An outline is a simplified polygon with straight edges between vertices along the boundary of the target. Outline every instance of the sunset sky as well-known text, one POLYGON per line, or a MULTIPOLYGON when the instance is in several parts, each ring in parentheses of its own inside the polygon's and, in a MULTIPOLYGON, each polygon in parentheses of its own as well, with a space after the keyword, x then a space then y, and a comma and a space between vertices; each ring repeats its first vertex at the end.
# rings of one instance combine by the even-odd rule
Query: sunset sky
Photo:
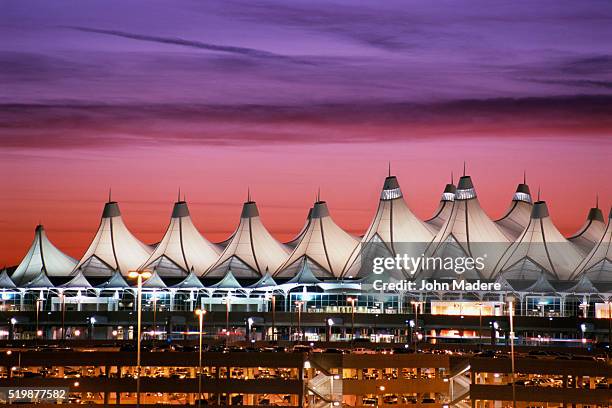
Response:
POLYGON ((289 240, 299 229, 319 187, 338 225, 355 234, 363 233, 374 213, 389 161, 399 180, 408 204, 421 219, 431 216, 452 170, 458 176, 465 160, 485 210, 494 219, 503 214, 524 171, 534 194, 540 186, 555 223, 566 235, 578 229, 597 195, 606 216, 612 201, 612 4, 608 1, 441 2, 271 1, 56 1, 0 0, 0 266, 17 264, 30 244, 36 223, 43 222, 53 243, 75 258, 81 257, 95 230, 110 187, 130 230, 149 244, 162 238, 178 188, 185 192, 196 226, 213 242, 226 238, 235 227, 248 187, 258 204, 264 223, 279 240, 289 240))

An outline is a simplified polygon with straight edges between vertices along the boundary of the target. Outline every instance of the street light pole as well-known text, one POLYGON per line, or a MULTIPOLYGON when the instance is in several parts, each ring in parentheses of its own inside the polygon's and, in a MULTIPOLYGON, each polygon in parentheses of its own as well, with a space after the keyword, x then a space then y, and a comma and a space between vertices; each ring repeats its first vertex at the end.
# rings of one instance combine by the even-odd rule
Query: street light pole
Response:
POLYGON ((516 401, 515 366, 514 343, 514 326, 513 322, 514 304, 515 298, 509 295, 507 299, 508 301, 509 309, 510 331, 511 353, 511 361, 512 383, 512 388, 513 408, 516 408, 516 401))
POLYGON ((153 343, 155 346, 156 334, 156 321, 157 301, 157 296, 155 292, 153 295, 153 337, 153 343))
POLYGON ((200 309, 196 309, 195 312, 199 319, 199 346, 198 351, 199 355, 198 372, 198 407, 202 406, 201 405, 202 395, 202 356, 203 324, 203 318, 206 313, 206 310, 200 309))
POLYGON ((40 333, 39 326, 39 318, 40 304, 42 303, 42 299, 38 298, 36 300, 36 330, 35 334, 36 344, 38 343, 39 331, 40 333))
POLYGON ((276 301, 276 299, 274 293, 272 293, 272 338, 274 342, 276 339, 276 324, 275 313, 276 305, 275 307, 276 301))
POLYGON ((151 277, 151 272, 147 270, 143 270, 141 271, 130 271, 128 274, 128 278, 137 278, 137 362, 136 393, 137 400, 136 407, 140 408, 140 398, 141 400, 140 391, 141 363, 141 337, 142 305, 142 288, 143 278, 147 279, 151 277))
POLYGON ((355 331, 354 325, 355 321, 355 303, 356 299, 354 298, 350 297, 346 300, 350 302, 352 307, 351 312, 351 347, 352 349, 354 345, 355 331))
POLYGON ((297 333, 298 341, 301 341, 302 339, 301 328, 301 311, 302 305, 305 303, 302 301, 296 301, 295 304, 297 306, 298 318, 297 333))
MULTIPOLYGON (((415 310, 415 324, 417 335, 417 339, 418 341, 419 325, 418 316, 419 308, 421 304, 421 302, 417 301, 412 301, 411 303, 413 306, 415 310)), ((415 343, 416 345, 416 341, 415 339, 415 343)))
POLYGON ((229 335, 229 323, 230 303, 230 297, 229 299, 230 293, 228 293, 225 299, 226 305, 226 327, 225 325, 226 331, 226 346, 228 341, 229 335))
POLYGON ((482 308, 483 304, 482 303, 478 303, 479 309, 479 349, 482 350, 482 308))
POLYGON ((608 351, 608 355, 610 355, 610 351, 612 350, 612 304, 609 300, 605 302, 608 315, 608 323, 609 321, 608 330, 608 346, 609 350, 608 351))
POLYGON ((62 338, 62 342, 65 341, 65 294, 62 291, 60 294, 61 316, 62 334, 61 340, 62 338))

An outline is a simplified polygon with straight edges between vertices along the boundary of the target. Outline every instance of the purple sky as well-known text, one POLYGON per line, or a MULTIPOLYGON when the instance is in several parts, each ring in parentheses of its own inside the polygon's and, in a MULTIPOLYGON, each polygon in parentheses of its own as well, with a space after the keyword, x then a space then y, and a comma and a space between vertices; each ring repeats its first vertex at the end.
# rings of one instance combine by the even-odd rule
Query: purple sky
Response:
POLYGON ((464 99, 544 97, 581 94, 610 94, 612 89, 612 3, 606 1, 444 2, 393 2, 177 1, 4 1, 0 18, 0 56, 2 89, 0 103, 160 103, 198 103, 220 105, 266 104, 298 106, 325 103, 431 102, 464 99))
POLYGON ((42 219, 61 247, 78 257, 96 226, 100 203, 110 185, 132 215, 130 227, 146 242, 158 241, 177 187, 182 186, 199 206, 202 233, 214 232, 213 241, 230 234, 247 187, 251 187, 260 202, 272 209, 265 221, 281 240, 298 230, 316 189, 321 187, 337 220, 347 229, 358 234, 368 225, 389 160, 408 194, 408 202, 423 219, 431 214, 451 170, 458 173, 465 159, 491 216, 501 216, 524 169, 528 172, 534 191, 540 184, 564 233, 576 230, 599 192, 603 208, 609 207, 612 141, 612 3, 608 1, 416 2, 159 1, 3 0, 0 5, 0 170, 4 176, 0 206, 0 263, 17 261, 28 244, 34 224, 42 219), (69 227, 61 222, 71 216, 69 227))

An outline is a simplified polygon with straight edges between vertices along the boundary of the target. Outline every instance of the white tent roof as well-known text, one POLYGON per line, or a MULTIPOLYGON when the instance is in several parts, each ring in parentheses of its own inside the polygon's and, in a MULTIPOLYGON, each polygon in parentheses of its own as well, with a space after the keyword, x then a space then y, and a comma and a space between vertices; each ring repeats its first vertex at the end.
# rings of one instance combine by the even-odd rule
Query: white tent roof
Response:
POLYGON ((158 271, 154 271, 151 276, 142 283, 142 288, 149 289, 159 289, 166 288, 167 286, 163 281, 157 272, 158 271))
POLYGON ((97 286, 97 288, 104 289, 111 289, 130 288, 129 284, 127 283, 125 279, 119 271, 114 271, 109 279, 105 282, 97 286))
POLYGON ((363 277, 372 272, 363 268, 373 257, 402 255, 421 256, 427 244, 432 240, 434 235, 423 222, 414 215, 405 202, 396 176, 389 176, 385 179, 377 211, 367 231, 361 240, 361 244, 355 248, 343 272, 343 276, 363 277))
POLYGON ((582 261, 576 269, 573 276, 587 275, 592 282, 612 282, 612 208, 609 214, 607 226, 604 232, 588 255, 582 261))
POLYGON ((218 282, 214 284, 209 286, 210 288, 223 289, 238 289, 242 288, 242 287, 234 275, 232 270, 228 270, 222 279, 218 282))
POLYGON ((48 238, 42 225, 38 225, 35 230, 35 237, 27 253, 12 275, 12 280, 18 285, 25 283, 35 278, 40 272, 44 270, 48 276, 69 276, 78 261, 64 254, 51 243, 48 238))
POLYGON ((172 286, 173 288, 184 289, 199 289, 204 288, 204 286, 197 276, 192 272, 190 272, 184 280, 176 284, 177 285, 172 286))
MULTIPOLYGON (((427 253, 428 257, 452 258, 469 256, 474 258, 483 257, 485 261, 485 268, 479 271, 473 269, 462 274, 465 279, 491 279, 493 275, 493 267, 509 243, 507 238, 483 210, 480 205, 471 178, 467 176, 462 176, 459 181, 449 217, 441 228, 428 248, 427 253)), ((422 270, 422 278, 434 277, 439 278, 454 278, 458 276, 456 270, 422 270)))
POLYGON ((517 188, 509 208, 503 216, 495 222, 507 236, 509 240, 514 241, 520 236, 529 223, 532 206, 532 200, 528 184, 520 183, 517 188))
POLYGON ((293 285, 311 285, 321 283, 321 281, 314 275, 312 270, 307 262, 303 261, 300 268, 295 276, 293 277, 287 282, 284 284, 293 285))
POLYGON ((429 219, 425 221, 426 224, 432 233, 436 234, 446 222, 450 216, 452 209, 452 204, 455 198, 456 186, 452 183, 446 185, 444 190, 441 196, 440 202, 433 216, 429 219))
POLYGON ((34 278, 27 282, 19 285, 22 288, 50 288, 54 287, 54 286, 49 279, 45 272, 41 270, 34 278))
POLYGON ((163 238, 146 262, 142 265, 141 269, 154 269, 163 277, 177 277, 186 276, 191 269, 201 276, 219 257, 219 250, 200 234, 193 223, 185 201, 177 201, 174 205, 170 223, 163 238))
POLYGON ((272 288, 277 286, 277 284, 268 271, 266 274, 260 278, 257 282, 249 286, 248 288, 253 289, 259 289, 272 288))
POLYGON ((0 274, 0 289, 10 289, 17 288, 15 284, 9 276, 6 270, 3 270, 0 274))
POLYGON ((76 288, 80 289, 91 288, 93 287, 87 279, 83 274, 82 271, 78 271, 76 275, 69 281, 63 284, 58 286, 58 287, 63 288, 76 288))
POLYGON ((343 230, 334 222, 324 201, 318 201, 314 204, 311 216, 311 222, 299 242, 283 265, 276 270, 274 277, 294 277, 301 266, 301 262, 305 259, 309 260, 315 269, 314 274, 319 277, 339 277, 352 252, 358 244, 358 240, 343 230))
POLYGON ((567 293, 580 294, 594 294, 599 293, 598 289, 595 287, 587 275, 583 275, 576 284, 570 288, 563 291, 567 293))
POLYGON ((523 290, 523 292, 532 293, 555 293, 556 291, 554 287, 550 283, 547 278, 545 274, 541 274, 535 282, 527 288, 523 290))
POLYGON ((266 269, 275 270, 280 266, 287 257, 288 252, 284 246, 273 238, 261 221, 256 203, 250 200, 244 203, 238 228, 233 234, 219 258, 209 269, 205 274, 207 278, 224 276, 228 270, 232 270, 237 278, 259 278, 265 274, 266 269))
POLYGON ((89 247, 74 270, 82 269, 86 277, 104 277, 111 276, 114 270, 118 270, 125 275, 131 270, 137 269, 148 259, 151 253, 151 248, 141 242, 128 230, 123 221, 117 202, 110 201, 105 204, 100 224, 97 232, 89 247))
POLYGON ((496 272, 502 274, 508 279, 538 279, 542 274, 553 280, 569 280, 573 277, 572 273, 582 258, 578 250, 570 243, 563 236, 554 225, 550 218, 547 206, 544 201, 539 201, 534 204, 529 224, 517 241, 510 246, 499 261, 496 272))
POLYGON ((605 220, 602 212, 597 206, 590 209, 585 222, 579 230, 568 239, 571 242, 584 254, 588 254, 604 235, 606 228, 605 220))

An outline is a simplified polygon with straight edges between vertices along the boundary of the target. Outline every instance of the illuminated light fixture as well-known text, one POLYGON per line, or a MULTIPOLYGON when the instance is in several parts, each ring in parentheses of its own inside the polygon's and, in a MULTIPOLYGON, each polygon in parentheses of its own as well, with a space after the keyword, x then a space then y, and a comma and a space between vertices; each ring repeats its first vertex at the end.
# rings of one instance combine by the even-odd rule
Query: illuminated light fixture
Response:
POLYGON ((477 197, 476 192, 474 188, 469 188, 465 189, 457 189, 455 195, 455 199, 460 200, 465 200, 472 199, 477 197))
POLYGON ((304 369, 309 369, 311 368, 311 364, 309 360, 305 360, 307 361, 304 361, 304 369))
POLYGON ((144 279, 147 279, 151 277, 152 275, 153 274, 149 271, 148 270, 138 271, 133 270, 133 271, 128 272, 128 277, 134 279, 139 277, 139 276, 144 279))
POLYGON ((381 391, 385 391, 386 387, 384 385, 380 385, 382 386, 379 386, 379 390, 381 391))
POLYGON ((383 190, 382 189, 381 195, 381 199, 384 200, 390 200, 400 198, 402 197, 402 193, 400 188, 393 188, 395 189, 383 190))
POLYGON ((521 201, 529 203, 533 202, 532 201, 531 196, 528 194, 521 192, 516 192, 513 197, 513 201, 521 201))
POLYGON ((79 329, 78 329, 74 331, 74 335, 78 337, 78 335, 79 337, 81 333, 79 329))

